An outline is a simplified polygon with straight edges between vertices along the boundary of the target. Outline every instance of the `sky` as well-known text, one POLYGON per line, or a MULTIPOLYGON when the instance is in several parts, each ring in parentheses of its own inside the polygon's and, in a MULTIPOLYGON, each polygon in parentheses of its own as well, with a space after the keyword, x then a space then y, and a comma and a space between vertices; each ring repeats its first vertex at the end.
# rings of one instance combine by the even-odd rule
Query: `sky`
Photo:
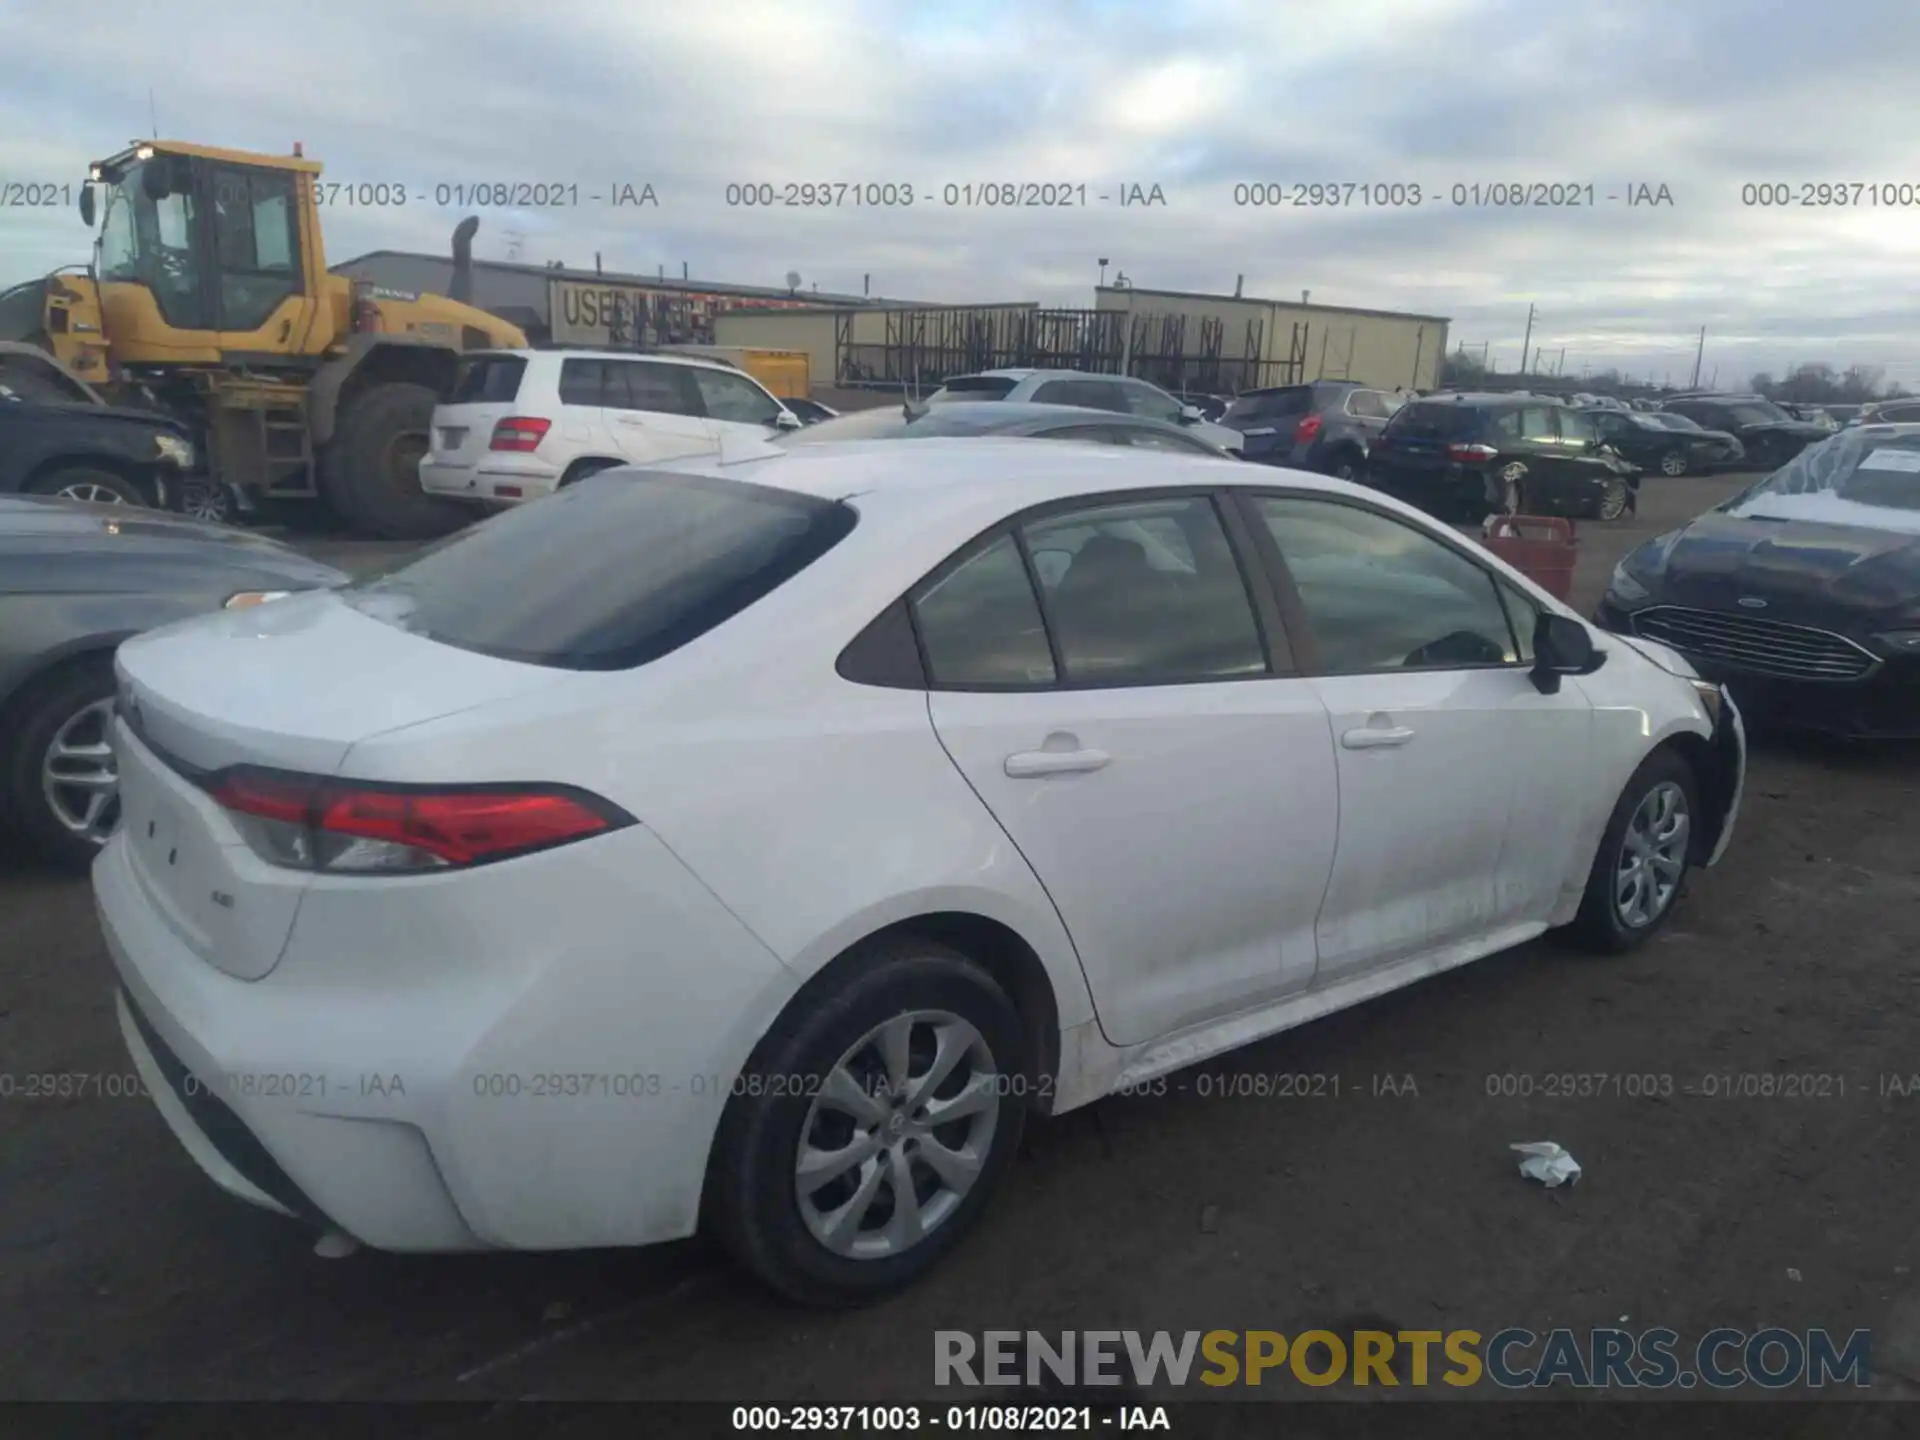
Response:
POLYGON ((382 248, 443 252, 461 215, 481 215, 476 257, 566 264, 764 284, 956 303, 1019 300, 1089 306, 1101 259, 1140 286, 1258 296, 1448 316, 1453 340, 1515 369, 1531 304, 1534 344, 1571 374, 1606 368, 1686 382, 1705 325, 1702 382, 1726 383, 1811 362, 1883 366, 1886 380, 1920 388, 1920 7, 1903 0, 1834 0, 1806 9, 1740 0, 1173 0, 698 0, 371 3, 367 0, 116 0, 77 33, 69 6, 49 0, 0 0, 0 287, 87 258, 88 241, 67 189, 91 161, 148 135, 284 154, 296 140, 344 187, 325 219, 330 263, 382 248), (728 187, 808 184, 910 190, 912 205, 730 205, 728 187), (1007 184, 1063 186, 1082 205, 985 209, 966 193, 1007 184), (457 187, 542 184, 567 203, 523 209, 467 204, 457 187), (1556 185, 1591 205, 1486 204, 1496 187, 1556 185), (1255 205, 1309 185, 1343 204, 1255 205), (657 203, 614 206, 617 186, 657 203), (1121 205, 1131 186, 1163 203, 1121 205))

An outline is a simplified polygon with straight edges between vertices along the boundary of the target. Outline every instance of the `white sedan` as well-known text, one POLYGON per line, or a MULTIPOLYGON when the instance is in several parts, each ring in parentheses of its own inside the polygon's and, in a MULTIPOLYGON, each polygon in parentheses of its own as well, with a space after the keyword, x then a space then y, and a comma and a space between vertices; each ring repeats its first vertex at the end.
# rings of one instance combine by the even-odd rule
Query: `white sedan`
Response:
POLYGON ((1029 1112, 1057 1114, 1558 928, 1609 951, 1640 944, 1669 918, 1689 867, 1717 861, 1734 826, 1746 751, 1734 705, 1669 649, 1600 632, 1478 547, 1397 502, 1332 479, 1211 459, 993 438, 821 445, 754 459, 613 472, 487 522, 378 579, 153 631, 119 649, 122 825, 93 872, 125 1041, 168 1123, 209 1176, 235 1195, 384 1250, 558 1249, 667 1242, 707 1225, 778 1292, 812 1303, 858 1301, 906 1283, 962 1240, 1010 1160, 1029 1112))

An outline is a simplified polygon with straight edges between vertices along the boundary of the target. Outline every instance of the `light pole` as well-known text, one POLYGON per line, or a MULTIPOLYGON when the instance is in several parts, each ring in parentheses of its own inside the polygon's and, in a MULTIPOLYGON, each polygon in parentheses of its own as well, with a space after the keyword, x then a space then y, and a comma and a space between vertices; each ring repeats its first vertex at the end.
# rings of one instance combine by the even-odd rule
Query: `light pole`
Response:
POLYGON ((1104 288, 1105 284, 1105 273, 1109 262, 1108 258, 1100 257, 1097 262, 1099 267, 1100 275, 1098 284, 1100 288, 1104 288))

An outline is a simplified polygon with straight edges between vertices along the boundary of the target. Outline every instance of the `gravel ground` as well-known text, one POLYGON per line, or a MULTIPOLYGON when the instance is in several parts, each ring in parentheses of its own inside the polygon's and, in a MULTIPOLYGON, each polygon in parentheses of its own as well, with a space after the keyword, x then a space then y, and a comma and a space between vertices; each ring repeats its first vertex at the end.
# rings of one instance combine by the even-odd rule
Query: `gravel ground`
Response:
MULTIPOLYGON (((1738 834, 1723 866, 1695 878, 1671 928, 1646 950, 1602 962, 1538 942, 1250 1048, 1208 1068, 1212 1076, 1290 1072, 1339 1077, 1337 1099, 1203 1098, 1194 1079, 1159 1099, 1113 1099, 1040 1127, 971 1244, 919 1288, 868 1312, 817 1317, 776 1306, 694 1243, 645 1253, 320 1260, 297 1227, 227 1199, 199 1175, 145 1099, 0 1100, 0 1314, 12 1319, 0 1362, 0 1398, 711 1398, 848 1402, 930 1394, 934 1329, 1136 1329, 1474 1328, 1665 1324, 1690 1337, 1717 1326, 1873 1329, 1877 1394, 1920 1374, 1920 1254, 1904 1195, 1920 1176, 1916 1102, 1896 1093, 1920 1067, 1911 1029, 1920 1000, 1920 835, 1913 823, 1920 752, 1801 744, 1757 747, 1738 834), (1517 1176, 1507 1144, 1545 1138, 1565 1144, 1587 1169, 1577 1189, 1549 1193, 1517 1176), (1544 1098, 1545 1077, 1566 1073, 1673 1076, 1669 1098, 1544 1098), (1822 1098, 1724 1098, 1743 1076, 1829 1075, 1822 1098), (1533 1096, 1494 1095, 1506 1076, 1533 1078, 1533 1096)), ((0 1064, 10 1074, 128 1071, 109 1005, 109 973, 84 884, 13 865, 0 870, 0 1064)), ((1625 548, 1731 493, 1735 479, 1654 479, 1637 520, 1585 527, 1576 601, 1589 605, 1625 548)), ((314 541, 310 548, 358 568, 395 548, 314 541)))

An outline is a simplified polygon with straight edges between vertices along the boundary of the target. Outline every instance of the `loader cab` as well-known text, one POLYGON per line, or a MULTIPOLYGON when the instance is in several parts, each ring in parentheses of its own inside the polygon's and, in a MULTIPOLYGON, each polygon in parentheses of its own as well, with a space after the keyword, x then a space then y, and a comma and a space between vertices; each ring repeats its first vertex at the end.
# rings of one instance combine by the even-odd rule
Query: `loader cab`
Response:
POLYGON ((315 162, 206 150, 143 145, 94 167, 94 184, 83 193, 82 218, 99 222, 96 261, 108 341, 119 364, 255 362, 310 354, 333 337, 313 334, 321 315, 319 277, 324 270, 309 181, 315 162))

